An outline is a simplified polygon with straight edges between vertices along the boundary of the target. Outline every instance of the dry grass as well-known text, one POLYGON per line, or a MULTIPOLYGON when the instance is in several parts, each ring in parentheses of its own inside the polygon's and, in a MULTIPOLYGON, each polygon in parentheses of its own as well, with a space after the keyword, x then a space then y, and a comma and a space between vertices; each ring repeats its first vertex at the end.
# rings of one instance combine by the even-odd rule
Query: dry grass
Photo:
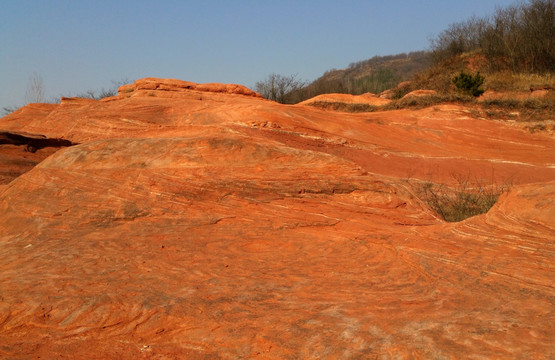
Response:
POLYGON ((457 222, 468 218, 474 216, 488 212, 497 201, 500 195, 510 188, 510 183, 506 182, 500 185, 495 182, 492 174, 491 182, 487 184, 483 181, 477 180, 471 183, 470 176, 452 175, 458 184, 453 189, 443 184, 437 184, 430 182, 425 182, 416 186, 416 193, 428 206, 446 221, 451 222, 457 222))
POLYGON ((378 106, 361 103, 356 103, 334 102, 321 101, 317 101, 310 104, 311 106, 322 109, 338 111, 355 113, 362 112, 372 112, 377 111, 382 109, 378 106))
POLYGON ((554 120, 555 114, 555 94, 552 90, 546 97, 540 98, 527 98, 523 99, 513 98, 489 99, 482 100, 478 103, 488 118, 514 120, 524 122, 554 120))
POLYGON ((541 86, 548 86, 555 88, 555 74, 543 74, 545 75, 533 74, 515 73, 504 71, 506 72, 498 72, 485 74, 485 88, 497 91, 530 91, 530 87, 541 86))
POLYGON ((408 108, 417 109, 425 108, 444 103, 448 103, 471 104, 475 103, 475 98, 470 96, 463 95, 456 93, 450 93, 444 94, 418 96, 413 96, 401 99, 395 100, 381 108, 381 110, 392 110, 408 108))
MULTIPOLYGON (((549 120, 555 120, 555 91, 550 91, 546 96, 541 98, 525 97, 511 97, 510 93, 506 97, 494 98, 476 99, 474 97, 451 92, 433 95, 417 96, 394 100, 388 104, 381 106, 359 103, 330 102, 322 101, 312 103, 311 105, 318 108, 344 112, 354 113, 384 111, 403 109, 420 109, 435 106, 441 104, 458 104, 471 107, 479 116, 483 116, 487 118, 499 120, 512 120, 522 122, 541 122, 549 120)), ((542 131, 542 127, 535 127, 533 131, 542 131)))
POLYGON ((359 103, 329 102, 323 101, 319 101, 309 104, 312 106, 323 109, 338 111, 355 113, 362 112, 369 112, 395 110, 407 108, 416 109, 420 109, 444 103, 474 104, 476 101, 473 97, 457 94, 449 94, 445 95, 435 95, 417 96, 394 100, 388 104, 381 106, 359 103))
POLYGON ((434 90, 441 94, 447 94, 455 92, 455 87, 452 81, 452 79, 460 73, 460 71, 466 70, 467 55, 461 55, 445 60, 438 64, 433 65, 424 71, 415 74, 411 82, 411 90, 424 89, 434 90))

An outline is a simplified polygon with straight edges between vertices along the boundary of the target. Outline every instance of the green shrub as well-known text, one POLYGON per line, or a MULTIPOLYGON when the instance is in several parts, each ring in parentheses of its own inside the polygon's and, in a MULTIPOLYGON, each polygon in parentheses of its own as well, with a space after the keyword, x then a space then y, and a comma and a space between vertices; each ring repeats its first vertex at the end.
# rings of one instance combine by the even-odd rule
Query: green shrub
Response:
POLYGON ((483 85, 485 78, 478 72, 476 75, 468 74, 463 71, 461 71, 459 75, 455 77, 452 81, 457 88, 461 93, 477 97, 483 94, 484 90, 479 88, 483 85))

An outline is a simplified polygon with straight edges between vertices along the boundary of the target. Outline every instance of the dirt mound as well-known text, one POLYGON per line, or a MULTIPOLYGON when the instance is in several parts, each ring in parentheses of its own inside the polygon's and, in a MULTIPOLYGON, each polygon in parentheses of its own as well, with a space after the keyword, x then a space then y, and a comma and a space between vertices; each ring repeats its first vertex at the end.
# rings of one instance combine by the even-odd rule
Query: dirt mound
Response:
POLYGON ((415 90, 413 91, 412 91, 403 96, 402 99, 405 99, 413 97, 417 97, 428 96, 437 95, 437 92, 433 90, 415 90))
POLYGON ((335 103, 358 104, 366 104, 374 106, 380 106, 385 105, 391 102, 391 100, 381 98, 375 95, 370 93, 360 95, 342 94, 326 94, 318 95, 312 98, 299 103, 299 105, 311 105, 315 103, 335 103))
MULTIPOLYGON (((67 99, 56 105, 31 104, 0 120, 0 133, 71 142, 73 146, 52 150, 0 187, 0 358, 97 358, 113 359, 188 358, 357 358, 405 357, 548 358, 553 355, 554 257, 552 249, 555 182, 554 137, 525 132, 499 122, 476 118, 474 112, 461 106, 439 105, 427 109, 351 114, 274 103, 235 85, 200 85, 183 81, 147 78, 121 88, 118 96, 98 101, 67 99), (445 223, 418 198, 414 185, 432 181, 456 186, 456 173, 484 182, 512 182, 512 187, 488 213, 457 223, 445 223)), ((34 152, 12 152, 12 162, 42 153, 46 147, 34 152)), ((0 150, 25 145, 7 134, 0 150)))

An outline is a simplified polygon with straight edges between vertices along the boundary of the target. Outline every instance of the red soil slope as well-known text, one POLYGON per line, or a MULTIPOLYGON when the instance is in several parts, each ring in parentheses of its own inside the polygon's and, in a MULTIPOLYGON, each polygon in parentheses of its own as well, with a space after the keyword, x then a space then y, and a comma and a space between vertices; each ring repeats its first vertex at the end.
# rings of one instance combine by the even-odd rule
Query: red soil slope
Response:
POLYGON ((190 359, 411 358, 549 358, 555 356, 554 342, 555 140, 549 136, 523 132, 499 122, 477 119, 462 106, 441 106, 425 110, 350 114, 272 103, 241 86, 193 83, 149 78, 121 88, 118 96, 97 101, 66 99, 58 106, 32 104, 0 120, 0 132, 33 134, 80 144, 56 152, 36 166, 0 188, 0 357, 14 359, 41 358, 190 359), (459 223, 444 223, 415 196, 406 179, 452 182, 454 173, 501 181, 511 178, 513 186, 488 213, 459 223))

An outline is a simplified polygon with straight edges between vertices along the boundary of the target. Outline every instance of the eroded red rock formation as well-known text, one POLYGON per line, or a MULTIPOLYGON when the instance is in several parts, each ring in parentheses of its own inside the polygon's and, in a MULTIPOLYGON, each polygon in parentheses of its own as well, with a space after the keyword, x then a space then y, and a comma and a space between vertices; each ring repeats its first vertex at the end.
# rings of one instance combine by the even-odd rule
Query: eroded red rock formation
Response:
POLYGON ((149 78, 121 88, 118 96, 97 101, 66 99, 59 105, 30 105, 0 120, 0 132, 22 132, 80 143, 58 151, 0 189, 0 355, 5 358, 116 358, 121 359, 224 358, 291 359, 306 358, 547 358, 554 356, 554 290, 555 191, 554 140, 550 136, 527 133, 499 122, 477 119, 466 108, 447 105, 423 110, 349 114, 273 103, 238 85, 207 85, 149 78), (415 196, 406 179, 452 182, 454 172, 499 181, 511 178, 513 185, 489 213, 458 223, 445 223, 415 196))

